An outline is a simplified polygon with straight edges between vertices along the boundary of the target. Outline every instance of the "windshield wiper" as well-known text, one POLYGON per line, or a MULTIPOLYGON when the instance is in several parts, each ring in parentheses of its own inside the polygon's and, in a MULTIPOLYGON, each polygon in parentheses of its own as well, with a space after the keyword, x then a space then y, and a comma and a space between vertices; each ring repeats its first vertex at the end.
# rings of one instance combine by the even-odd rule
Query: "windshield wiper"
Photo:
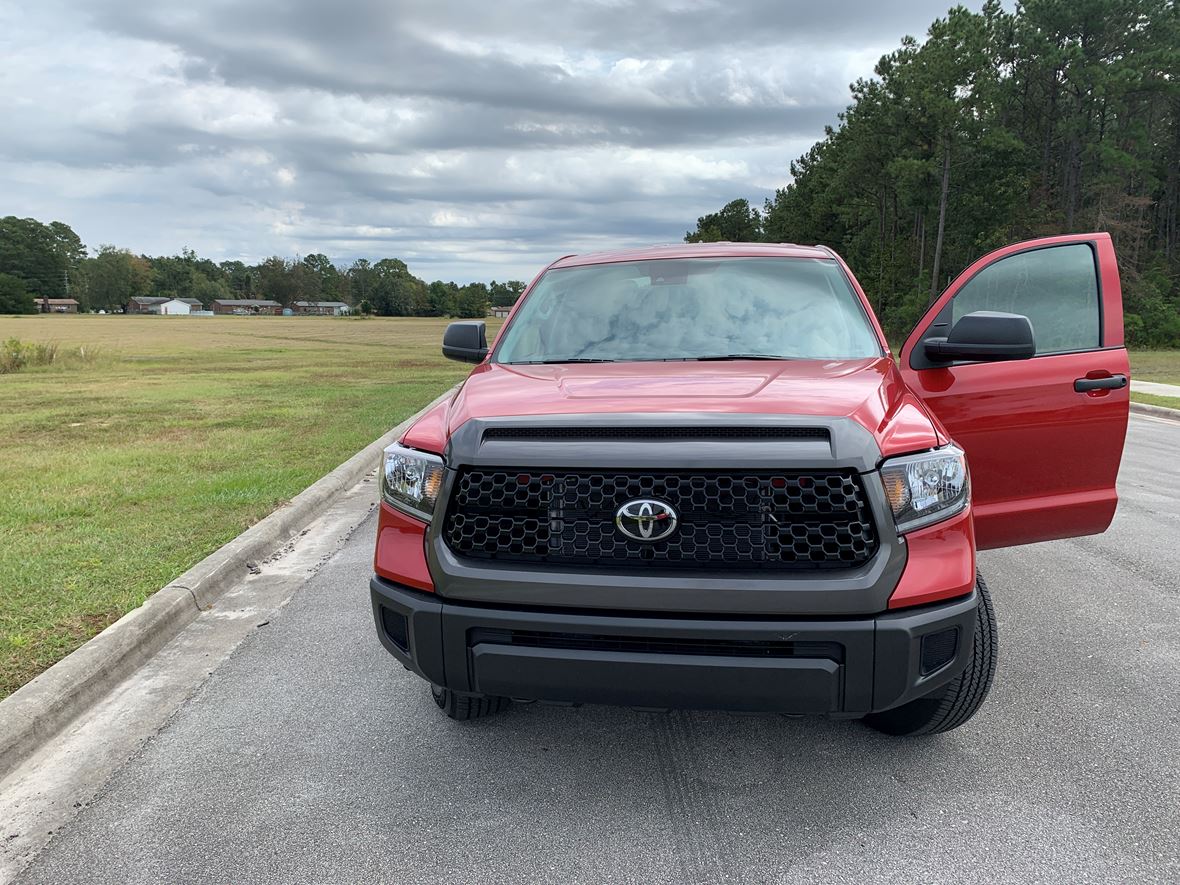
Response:
MULTIPOLYGON (((691 361, 760 360, 770 360, 781 361, 799 359, 795 357, 770 354, 752 353, 733 353, 683 357, 655 358, 644 358, 629 360, 623 362, 668 362, 691 361)), ((586 363, 613 363, 619 361, 613 359, 572 357, 542 360, 524 360, 505 363, 507 365, 544 365, 586 363)))
POLYGON ((796 358, 780 355, 753 353, 734 353, 728 354, 707 355, 691 358, 698 361, 752 360, 790 360, 796 358))
POLYGON ((508 363, 511 365, 546 365, 557 364, 580 363, 609 363, 615 360, 599 358, 567 358, 563 359, 533 360, 519 361, 508 363))

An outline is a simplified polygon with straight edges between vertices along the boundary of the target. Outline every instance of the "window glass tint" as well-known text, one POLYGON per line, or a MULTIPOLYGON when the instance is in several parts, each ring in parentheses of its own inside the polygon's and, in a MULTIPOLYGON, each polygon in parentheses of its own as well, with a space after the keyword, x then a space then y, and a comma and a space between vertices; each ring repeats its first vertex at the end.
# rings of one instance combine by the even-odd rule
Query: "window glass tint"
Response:
POLYGON ((881 347, 858 299, 836 262, 824 259, 679 259, 605 264, 548 271, 526 298, 503 337, 495 358, 502 363, 518 363, 572 360, 636 361, 750 354, 803 359, 842 359, 881 356, 881 347))
POLYGON ((952 322, 971 312, 986 310, 1022 314, 1029 318, 1033 327, 1038 354, 1089 349, 1100 346, 1100 320, 1096 269, 1092 249, 1088 244, 1069 244, 1015 254, 991 264, 969 281, 953 299, 952 322))

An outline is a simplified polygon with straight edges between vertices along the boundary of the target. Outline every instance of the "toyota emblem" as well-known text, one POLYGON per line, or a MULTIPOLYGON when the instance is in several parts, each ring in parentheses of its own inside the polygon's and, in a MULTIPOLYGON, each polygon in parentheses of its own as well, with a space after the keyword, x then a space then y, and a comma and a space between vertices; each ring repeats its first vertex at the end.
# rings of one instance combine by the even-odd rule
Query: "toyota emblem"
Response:
POLYGON ((636 499, 624 503, 616 512, 615 523, 620 533, 629 538, 640 541, 657 541, 669 537, 675 530, 679 521, 676 512, 669 504, 653 499, 636 499))

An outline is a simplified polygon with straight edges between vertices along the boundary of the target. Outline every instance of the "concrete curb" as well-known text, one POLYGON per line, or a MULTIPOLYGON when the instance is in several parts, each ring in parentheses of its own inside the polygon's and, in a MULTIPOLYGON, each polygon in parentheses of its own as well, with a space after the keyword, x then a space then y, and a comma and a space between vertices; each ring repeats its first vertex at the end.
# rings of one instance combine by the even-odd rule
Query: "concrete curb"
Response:
POLYGON ((260 560, 318 517, 338 494, 352 487, 377 466, 380 450, 398 439, 421 414, 454 394, 454 387, 356 454, 147 599, 144 604, 123 616, 89 641, 0 702, 0 779, 137 669, 186 626, 246 575, 248 561, 260 560))
POLYGON ((1180 410, 1149 404, 1131 401, 1130 406, 1130 410, 1135 413, 1143 414, 1176 421, 1180 421, 1180 410))

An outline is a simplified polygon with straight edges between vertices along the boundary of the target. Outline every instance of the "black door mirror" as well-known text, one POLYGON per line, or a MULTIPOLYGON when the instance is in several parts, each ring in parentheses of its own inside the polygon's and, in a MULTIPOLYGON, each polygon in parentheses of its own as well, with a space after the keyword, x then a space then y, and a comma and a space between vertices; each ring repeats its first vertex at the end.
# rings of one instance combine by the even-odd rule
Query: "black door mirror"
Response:
POLYGON ((1036 352, 1034 333, 1031 322, 1025 315, 987 311, 976 311, 960 318, 951 329, 948 338, 934 337, 925 339, 923 343, 926 357, 932 362, 945 363, 962 360, 975 361, 997 361, 1033 358, 1036 352))
POLYGON ((486 323, 482 321, 451 322, 445 330, 442 347, 442 353, 447 358, 464 362, 479 363, 486 358, 488 351, 486 336, 486 323))

